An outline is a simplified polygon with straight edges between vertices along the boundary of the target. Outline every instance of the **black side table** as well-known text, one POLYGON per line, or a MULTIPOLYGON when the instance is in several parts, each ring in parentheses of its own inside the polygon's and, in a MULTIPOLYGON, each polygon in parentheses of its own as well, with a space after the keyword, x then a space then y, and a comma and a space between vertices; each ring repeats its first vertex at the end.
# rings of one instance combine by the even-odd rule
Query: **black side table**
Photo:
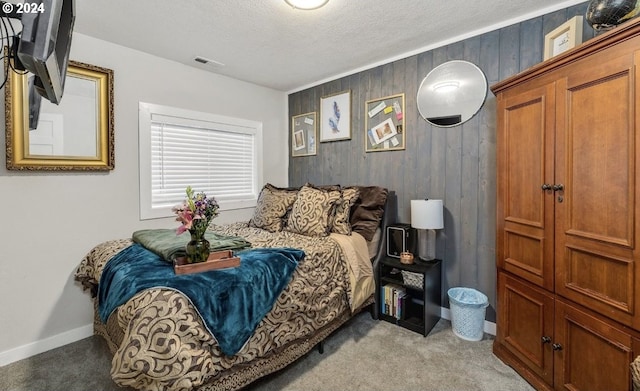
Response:
POLYGON ((441 281, 442 261, 437 259, 428 261, 415 260, 413 264, 402 264, 398 258, 383 257, 377 266, 376 275, 376 305, 379 319, 393 323, 426 336, 440 319, 441 305, 441 281), (397 290, 406 292, 407 296, 402 301, 400 318, 391 313, 385 314, 384 289, 385 285, 401 288, 397 290), (422 286, 413 284, 407 278, 403 278, 402 271, 416 273, 410 277, 414 282, 422 277, 422 286))

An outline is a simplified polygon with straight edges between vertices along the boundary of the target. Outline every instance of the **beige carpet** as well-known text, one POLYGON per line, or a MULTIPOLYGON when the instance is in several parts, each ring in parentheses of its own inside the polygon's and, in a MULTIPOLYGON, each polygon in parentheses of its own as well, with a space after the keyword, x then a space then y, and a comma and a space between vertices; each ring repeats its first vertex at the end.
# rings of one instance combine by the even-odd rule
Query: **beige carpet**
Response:
POLYGON ((325 353, 321 355, 314 351, 284 370, 254 385, 251 390, 462 390, 515 391, 534 390, 531 386, 510 368, 491 353, 493 338, 487 334, 479 343, 466 341, 454 336, 448 321, 442 319, 426 338, 420 335, 387 322, 373 320, 368 314, 362 313, 325 341, 325 353))
MULTIPOLYGON (((324 354, 319 354, 317 350, 313 350, 291 366, 252 385, 247 389, 256 391, 285 390, 311 391, 316 390, 445 390, 529 391, 534 390, 509 367, 505 365, 491 353, 492 340, 489 335, 479 342, 470 342, 459 339, 452 333, 449 321, 441 320, 426 338, 418 334, 386 322, 373 320, 368 313, 362 313, 353 319, 326 340, 324 354)), ((0 368, 0 390, 23 391, 53 391, 124 390, 113 383, 109 377, 110 357, 106 344, 100 337, 94 336, 0 368)))

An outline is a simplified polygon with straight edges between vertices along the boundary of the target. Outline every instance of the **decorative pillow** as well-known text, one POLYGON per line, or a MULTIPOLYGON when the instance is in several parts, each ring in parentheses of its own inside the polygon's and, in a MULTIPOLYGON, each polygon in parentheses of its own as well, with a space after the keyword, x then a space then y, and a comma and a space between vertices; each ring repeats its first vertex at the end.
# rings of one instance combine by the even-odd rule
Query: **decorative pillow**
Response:
MULTIPOLYGON (((318 186, 307 182, 306 184, 312 187, 323 190, 333 191, 337 192, 340 196, 341 192, 341 187, 339 184, 335 185, 318 185, 318 186)), ((339 199, 336 202, 333 209, 330 214, 329 219, 329 232, 333 232, 333 227, 335 215, 335 212, 337 208, 337 206, 341 201, 340 197, 339 199)))
POLYGON ((353 206, 359 198, 360 192, 357 187, 350 187, 342 189, 341 194, 342 196, 336 205, 334 217, 332 225, 331 232, 346 235, 351 235, 352 229, 350 222, 350 213, 353 206))
POLYGON ((327 236, 330 229, 330 218, 333 213, 336 203, 340 197, 340 191, 334 190, 328 190, 317 188, 309 184, 305 184, 299 191, 288 218, 287 227, 288 231, 309 236, 327 236))
POLYGON ((351 209, 351 214, 350 219, 352 230, 362 235, 367 241, 371 241, 379 224, 384 212, 384 208, 388 192, 386 188, 375 186, 356 186, 360 192, 359 198, 351 209))
POLYGON ((272 232, 277 232, 282 230, 287 212, 289 212, 296 199, 298 188, 278 188, 268 183, 262 189, 258 198, 256 207, 252 218, 249 223, 249 226, 266 230, 272 232))

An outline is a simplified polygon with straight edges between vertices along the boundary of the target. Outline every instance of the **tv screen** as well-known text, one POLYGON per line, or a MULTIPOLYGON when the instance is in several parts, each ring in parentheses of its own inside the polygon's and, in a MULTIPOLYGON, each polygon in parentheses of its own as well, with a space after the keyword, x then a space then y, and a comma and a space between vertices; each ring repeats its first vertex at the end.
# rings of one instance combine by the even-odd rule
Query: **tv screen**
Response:
POLYGON ((75 0, 35 0, 34 3, 44 5, 38 8, 42 12, 23 13, 21 19, 23 28, 18 42, 17 57, 24 68, 35 75, 35 87, 39 94, 55 104, 59 104, 63 94, 72 35, 75 18, 75 0))
POLYGON ((460 115, 453 115, 449 116, 437 117, 432 117, 426 118, 426 120, 434 124, 442 126, 453 126, 461 123, 462 121, 462 116, 460 115))
POLYGON ((28 96, 29 108, 28 112, 29 118, 29 130, 33 130, 37 129, 39 119, 40 109, 42 97, 37 93, 35 85, 35 76, 29 76, 28 81, 28 96))

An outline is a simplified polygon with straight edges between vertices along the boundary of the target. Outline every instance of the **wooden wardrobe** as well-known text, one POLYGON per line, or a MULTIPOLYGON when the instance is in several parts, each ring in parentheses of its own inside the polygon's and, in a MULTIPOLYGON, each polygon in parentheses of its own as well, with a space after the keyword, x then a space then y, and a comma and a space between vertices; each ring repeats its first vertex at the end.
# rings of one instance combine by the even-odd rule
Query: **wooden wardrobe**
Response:
POLYGON ((640 150, 640 22, 638 18, 491 87, 497 98, 497 241, 496 246, 498 279, 497 330, 494 353, 528 380, 538 390, 628 390, 632 388, 630 364, 640 351, 640 150))

